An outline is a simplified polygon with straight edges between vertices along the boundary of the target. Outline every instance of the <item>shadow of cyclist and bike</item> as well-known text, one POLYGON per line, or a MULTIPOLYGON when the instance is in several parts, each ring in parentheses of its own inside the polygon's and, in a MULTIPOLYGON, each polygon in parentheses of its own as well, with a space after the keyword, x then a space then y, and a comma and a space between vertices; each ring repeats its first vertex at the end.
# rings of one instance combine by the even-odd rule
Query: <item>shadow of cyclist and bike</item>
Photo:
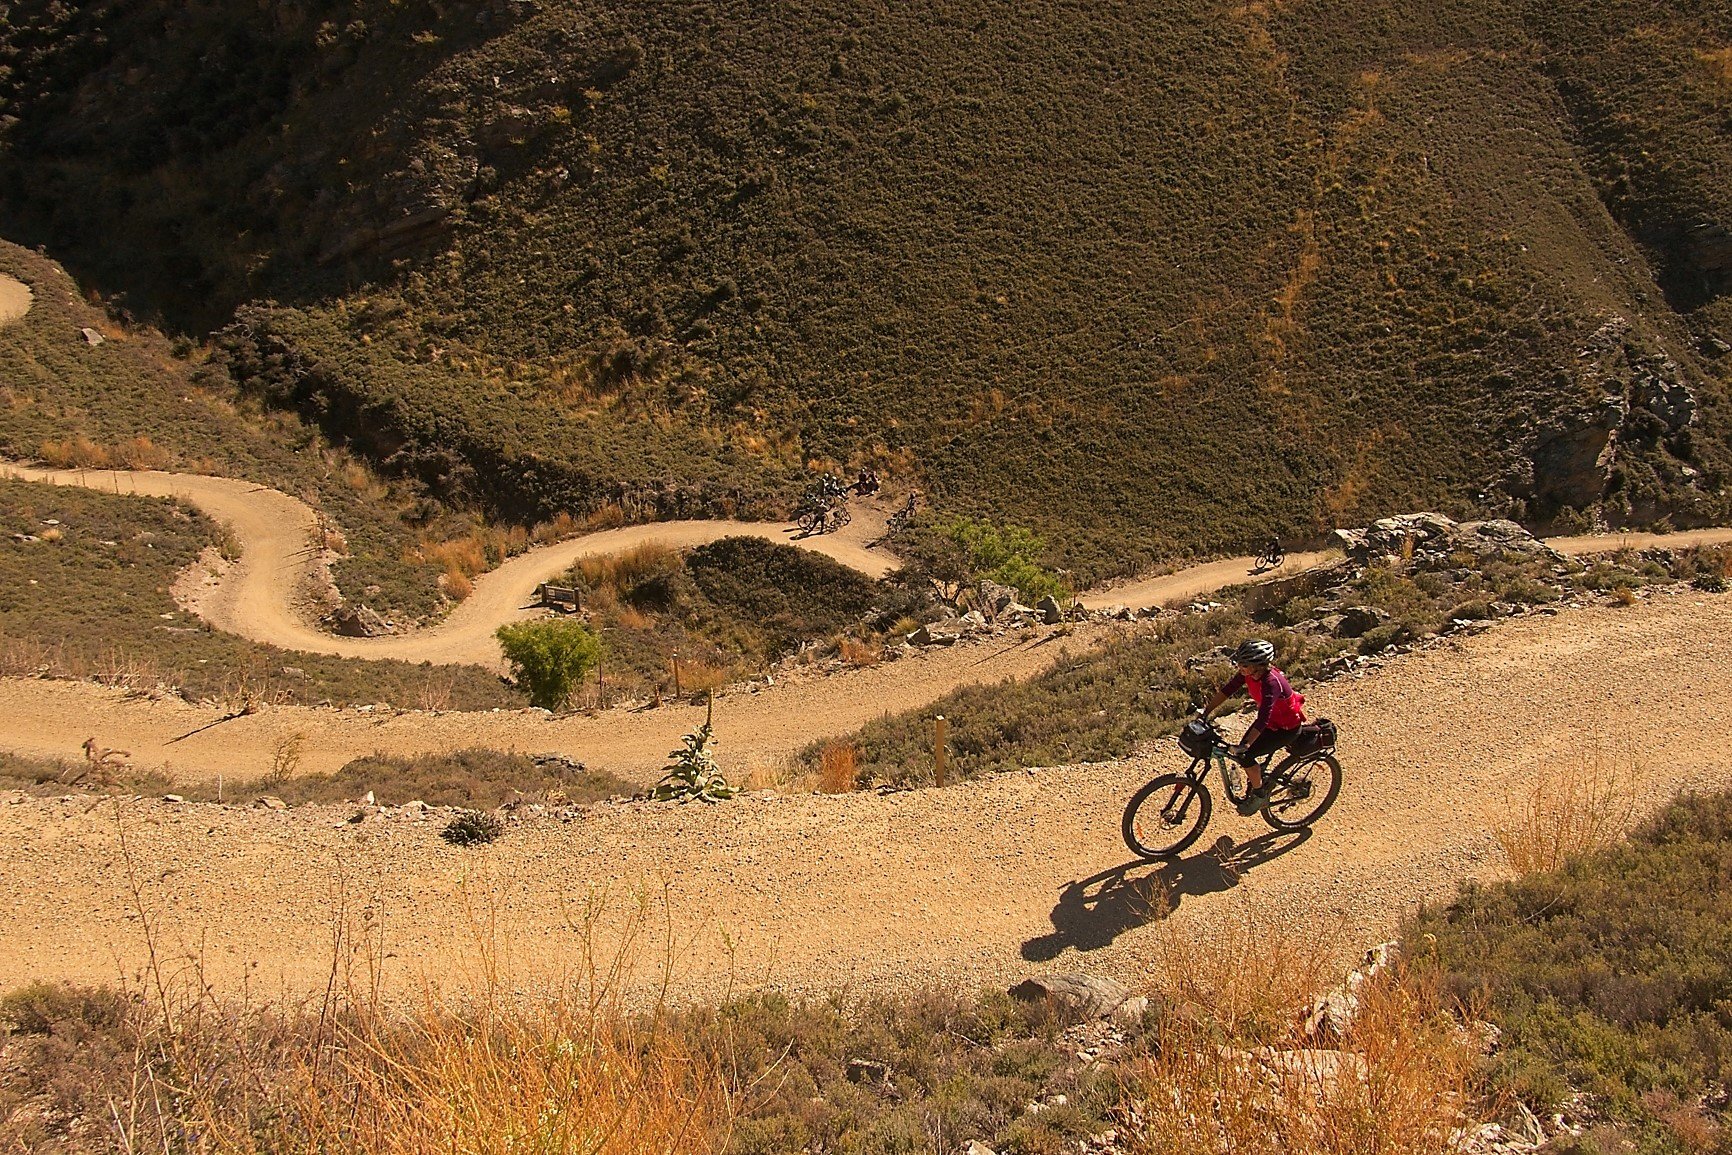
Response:
POLYGON ((1172 861, 1153 864, 1139 858, 1064 886, 1050 916, 1054 931, 1023 942, 1021 956, 1031 962, 1052 961, 1069 948, 1083 953, 1109 946, 1121 933, 1167 918, 1184 899, 1229 890, 1248 871, 1294 849, 1310 839, 1309 828, 1288 832, 1273 831, 1239 845, 1223 844, 1172 861))

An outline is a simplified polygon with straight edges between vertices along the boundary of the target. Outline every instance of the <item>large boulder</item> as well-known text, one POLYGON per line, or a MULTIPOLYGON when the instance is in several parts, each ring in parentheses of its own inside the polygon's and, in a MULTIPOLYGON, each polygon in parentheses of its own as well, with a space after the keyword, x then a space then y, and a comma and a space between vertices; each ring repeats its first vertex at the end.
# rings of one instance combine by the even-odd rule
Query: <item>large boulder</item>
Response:
POLYGON ((333 612, 329 619, 333 630, 339 635, 353 637, 373 637, 393 633, 392 627, 379 615, 366 606, 344 605, 333 612))
POLYGON ((1080 1021, 1107 1017, 1130 998, 1130 992, 1123 984, 1111 979, 1073 973, 1036 975, 1010 988, 1009 993, 1012 997, 1029 1002, 1045 1001, 1061 1019, 1080 1021))
POLYGON ((1363 605, 1355 605, 1342 608, 1337 615, 1330 616, 1337 619, 1333 629, 1335 636, 1345 638, 1357 638, 1387 621, 1390 614, 1374 607, 1363 605))
POLYGON ((1453 554, 1466 552, 1480 558, 1517 554, 1527 556, 1559 556, 1517 523, 1503 519, 1458 523, 1441 513, 1423 512, 1383 518, 1362 529, 1337 529, 1334 534, 1337 542, 1353 561, 1362 563, 1382 558, 1413 558, 1429 564, 1441 564, 1453 554))
POLYGON ((1040 615, 1043 623, 1049 625, 1057 625, 1062 623, 1064 619, 1064 610, 1054 595, 1049 594, 1042 597, 1037 603, 1035 609, 1040 615))
POLYGON ((984 579, 977 584, 976 600, 980 613, 990 622, 997 622, 1014 606, 1019 603, 1018 591, 1014 588, 984 579))
POLYGON ((959 640, 968 630, 968 626, 961 618, 950 618, 924 624, 908 636, 908 640, 916 646, 950 645, 959 640))

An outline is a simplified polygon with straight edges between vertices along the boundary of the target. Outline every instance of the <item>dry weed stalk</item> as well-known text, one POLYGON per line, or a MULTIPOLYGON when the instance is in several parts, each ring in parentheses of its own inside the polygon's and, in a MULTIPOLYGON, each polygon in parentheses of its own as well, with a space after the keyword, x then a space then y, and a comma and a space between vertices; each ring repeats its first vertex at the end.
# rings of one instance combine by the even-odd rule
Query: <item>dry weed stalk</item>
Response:
POLYGON ((1396 968, 1361 987, 1359 1015, 1339 1050, 1310 1049, 1295 1031, 1261 1046, 1212 1018, 1208 1005, 1164 1017, 1158 1048, 1132 1072, 1133 1101, 1125 1108, 1129 1151, 1137 1155, 1176 1152, 1230 1152, 1236 1155, 1356 1155, 1367 1152, 1442 1155, 1456 1151, 1472 1096, 1478 1049, 1444 1006, 1435 985, 1396 968))
POLYGON ((280 787, 295 775, 301 762, 306 735, 300 732, 280 738, 274 745, 271 768, 264 777, 266 785, 274 788, 280 787))
POLYGON ((1216 927, 1186 931, 1168 926, 1158 943, 1155 968, 1162 996, 1177 1007, 1201 1009, 1230 1037, 1245 1039, 1282 1038, 1293 1028, 1296 1011, 1316 992, 1336 981, 1339 960, 1351 953, 1347 948, 1349 937, 1345 928, 1306 927, 1303 931, 1241 902, 1235 916, 1216 927))
MULTIPOLYGON (((502 963, 493 907, 463 890, 480 982, 466 998, 427 991, 412 1009, 389 1003, 381 995, 382 936, 373 902, 355 903, 344 878, 333 879, 331 957, 322 992, 307 1003, 278 1006, 218 997, 200 958, 170 957, 132 847, 123 807, 116 803, 115 819, 124 876, 148 957, 132 999, 132 1076, 127 1093, 107 1103, 114 1144, 125 1152, 186 1148, 221 1155, 248 1155, 261 1150, 400 1155, 526 1151, 622 1155, 719 1152, 726 1146, 736 1095, 720 1056, 696 1053, 673 1032, 659 1029, 659 1011, 645 1019, 627 1018, 617 997, 634 969, 639 939, 655 908, 647 893, 600 947, 603 900, 592 894, 576 921, 578 973, 552 984, 546 997, 530 1001, 502 963)), ((664 979, 678 948, 670 932, 662 962, 664 979)))
POLYGON ((821 748, 818 777, 818 789, 827 794, 851 793, 858 788, 859 748, 854 743, 845 741, 831 741, 821 748))
POLYGON ((1636 799, 1635 783, 1640 771, 1632 758, 1626 770, 1614 769, 1604 751, 1586 753, 1579 767, 1564 767, 1543 777, 1521 804, 1510 803, 1507 821, 1493 828, 1494 835, 1515 876, 1557 870, 1568 858, 1609 845, 1624 835, 1633 821, 1636 799))

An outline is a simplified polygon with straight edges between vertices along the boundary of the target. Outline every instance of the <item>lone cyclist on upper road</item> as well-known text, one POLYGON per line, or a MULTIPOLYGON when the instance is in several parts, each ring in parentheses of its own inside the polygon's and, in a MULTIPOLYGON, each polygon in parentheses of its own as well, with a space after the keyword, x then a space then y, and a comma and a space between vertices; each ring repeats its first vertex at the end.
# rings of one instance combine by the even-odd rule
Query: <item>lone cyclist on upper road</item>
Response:
POLYGON ((1239 671, 1213 695, 1204 709, 1205 720, 1231 698, 1241 693, 1247 694, 1258 707, 1256 718, 1237 744, 1228 748, 1228 752, 1241 764, 1247 776, 1247 807, 1252 812, 1265 801, 1259 760, 1291 744, 1304 722, 1303 696, 1294 691, 1285 675, 1272 665, 1275 654, 1273 645, 1266 640, 1253 638, 1243 642, 1232 655, 1239 671))

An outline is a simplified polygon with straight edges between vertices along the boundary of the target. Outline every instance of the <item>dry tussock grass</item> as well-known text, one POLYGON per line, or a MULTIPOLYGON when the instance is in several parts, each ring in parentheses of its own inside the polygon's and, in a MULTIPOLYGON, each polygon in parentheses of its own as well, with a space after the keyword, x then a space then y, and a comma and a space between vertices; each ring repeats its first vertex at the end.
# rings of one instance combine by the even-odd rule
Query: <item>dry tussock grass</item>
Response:
POLYGON ((1252 1155, 1340 1155, 1375 1151, 1419 1155, 1452 1152, 1455 1132, 1474 1103, 1478 1048, 1432 979, 1396 964, 1359 987, 1360 1008, 1345 1038, 1330 1046, 1303 1035, 1300 1008, 1340 977, 1334 966, 1349 941, 1346 930, 1281 922, 1246 907, 1219 929, 1165 933, 1155 968, 1164 1004, 1154 1044, 1129 1073, 1126 1115, 1129 1152, 1218 1151, 1252 1155))
POLYGON ((727 685, 730 677, 729 667, 698 659, 679 659, 679 679, 682 692, 688 694, 702 694, 712 692, 727 685))
POLYGON ((852 637, 842 639, 838 647, 839 654, 844 663, 851 667, 864 667, 877 664, 881 659, 881 652, 877 646, 852 637))
POLYGON ((1245 905, 1217 926, 1182 932, 1169 927, 1158 943, 1154 969, 1162 996, 1190 1017, 1202 1012, 1232 1037, 1261 1040, 1283 1037, 1291 1028, 1296 1008, 1337 979, 1338 960, 1351 954, 1346 928, 1307 927, 1301 934, 1292 925, 1245 905))
POLYGON ((617 553, 585 557, 578 560, 576 568, 590 588, 597 591, 606 589, 618 594, 628 591, 645 579, 678 568, 681 564, 679 552, 672 547, 657 542, 647 542, 617 553))
POLYGON ((1338 1050, 1309 1049, 1296 1032, 1275 1040, 1276 1048, 1262 1047, 1213 1023, 1172 1016, 1160 1027, 1159 1044, 1133 1071, 1128 1150, 1136 1155, 1185 1151, 1233 1152, 1237 1155, 1351 1155, 1367 1152, 1397 1152, 1403 1155, 1444 1155, 1457 1149, 1456 1134, 1472 1104, 1478 1050, 1442 1001, 1435 986, 1410 974, 1387 974, 1362 986, 1359 1016, 1338 1050))
MULTIPOLYGON (((644 933, 657 912, 651 895, 637 894, 615 952, 599 951, 595 931, 606 901, 593 895, 568 922, 576 937, 574 976, 548 985, 545 998, 524 998, 526 976, 510 974, 492 931, 492 914, 464 894, 475 964, 467 996, 428 991, 409 1009, 386 1001, 380 993, 381 936, 369 907, 355 908, 342 878, 333 878, 332 960, 323 993, 305 1004, 279 1006, 217 997, 199 957, 175 958, 164 952, 149 889, 130 853, 123 809, 116 807, 124 875, 150 960, 137 987, 126 992, 131 1075, 111 1082, 129 1088, 108 1101, 109 1144, 123 1151, 190 1149, 221 1155, 250 1155, 258 1151, 311 1151, 360 1155, 444 1155, 451 1152, 584 1152, 588 1155, 700 1155, 723 1150, 737 1104, 723 1055, 700 1053, 666 1023, 662 1010, 628 1018, 619 999, 624 979, 640 969, 644 933)), ((654 963, 666 975, 674 957, 671 948, 654 963)))
POLYGON ((818 775, 818 787, 823 793, 836 794, 853 792, 858 787, 859 748, 850 741, 833 741, 825 745, 820 752, 818 775))
POLYGON ((1603 751, 1586 753, 1576 765, 1555 764, 1546 775, 1520 802, 1510 801, 1505 821, 1494 827, 1494 836, 1515 876, 1558 870, 1571 857, 1610 845, 1625 834, 1633 822, 1639 769, 1632 758, 1621 768, 1603 751))
POLYGON ((39 457, 50 467, 59 469, 80 468, 107 468, 111 463, 111 456, 108 450, 82 435, 45 441, 39 447, 39 457))
POLYGON ((310 1150, 400 1155, 517 1150, 642 1155, 720 1150, 730 1106, 725 1084, 709 1057, 695 1055, 673 1036, 630 1037, 581 1003, 558 998, 541 1007, 508 1009, 491 1003, 467 1010, 430 1002, 406 1026, 390 1024, 370 1015, 343 1030, 330 1062, 310 1058, 298 1066, 294 1098, 301 1141, 310 1150))

